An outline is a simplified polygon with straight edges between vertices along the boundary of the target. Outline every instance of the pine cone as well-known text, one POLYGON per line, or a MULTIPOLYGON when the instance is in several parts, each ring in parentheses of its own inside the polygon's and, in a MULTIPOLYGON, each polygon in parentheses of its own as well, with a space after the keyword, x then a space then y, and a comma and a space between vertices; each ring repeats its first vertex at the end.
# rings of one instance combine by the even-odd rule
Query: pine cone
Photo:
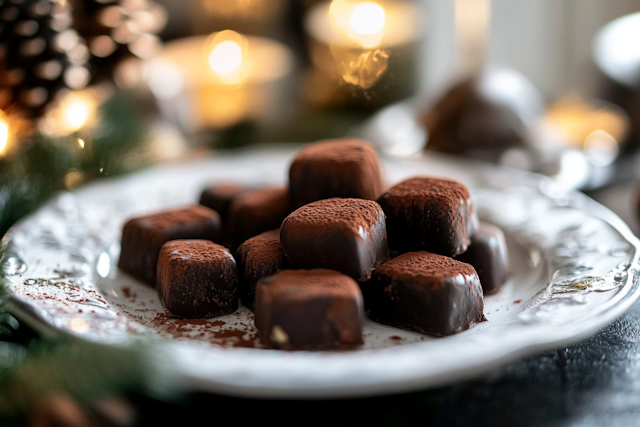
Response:
POLYGON ((75 30, 71 28, 72 20, 71 9, 67 2, 56 0, 0 0, 0 109, 32 119, 42 116, 60 91, 66 88, 77 89, 86 86, 89 80, 89 73, 85 66, 89 54, 87 48, 75 30))
POLYGON ((74 26, 86 41, 91 55, 90 59, 92 79, 92 83, 97 83, 113 79, 117 69, 125 60, 139 58, 147 58, 155 54, 161 45, 160 39, 156 35, 164 26, 166 22, 166 13, 163 7, 148 0, 74 0, 74 26))

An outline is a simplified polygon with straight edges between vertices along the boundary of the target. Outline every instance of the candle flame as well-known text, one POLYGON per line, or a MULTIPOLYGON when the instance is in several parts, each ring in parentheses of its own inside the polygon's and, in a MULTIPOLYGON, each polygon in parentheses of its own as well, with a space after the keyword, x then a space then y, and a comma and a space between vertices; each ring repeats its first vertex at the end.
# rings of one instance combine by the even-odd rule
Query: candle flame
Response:
POLYGON ((219 78, 228 83, 238 83, 241 79, 242 72, 245 67, 245 42, 244 37, 233 31, 227 30, 214 34, 211 43, 211 49, 208 55, 208 63, 210 68, 219 78))
POLYGON ((84 149, 85 147, 85 141, 83 139, 79 138, 77 140, 78 144, 80 147, 80 148, 84 149))
POLYGON ((332 26, 337 30, 346 34, 349 38, 365 48, 373 48, 380 45, 387 21, 385 9, 378 3, 371 1, 343 0, 333 0, 329 7, 329 13, 332 26))
POLYGON ((382 31, 385 24, 386 17, 384 9, 378 4, 374 2, 363 2, 355 5, 351 11, 350 20, 350 26, 352 30, 361 35, 373 35, 382 31))

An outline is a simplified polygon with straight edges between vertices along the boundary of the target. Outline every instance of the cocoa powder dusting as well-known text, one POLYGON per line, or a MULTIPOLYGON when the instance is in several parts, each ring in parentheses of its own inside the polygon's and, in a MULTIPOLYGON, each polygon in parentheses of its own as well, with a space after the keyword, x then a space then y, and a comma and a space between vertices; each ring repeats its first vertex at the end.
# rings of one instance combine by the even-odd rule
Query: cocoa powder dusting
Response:
POLYGON ((177 225, 187 225, 212 219, 219 222, 219 215, 213 210, 201 205, 191 205, 184 208, 163 211, 150 215, 133 218, 128 222, 135 223, 142 228, 158 231, 166 230, 177 225))
POLYGON ((275 263, 280 261, 284 256, 280 242, 280 229, 265 232, 246 240, 238 249, 236 254, 239 259, 242 255, 248 261, 275 263), (254 260, 248 258, 248 255, 253 253, 259 253, 259 259, 254 260))
POLYGON ((446 277, 455 276, 460 274, 465 276, 476 275, 476 271, 471 265, 457 261, 449 257, 439 255, 424 251, 407 252, 385 263, 376 270, 376 274, 391 275, 398 278, 405 277, 446 277))
POLYGON ((462 183, 452 180, 442 178, 430 177, 415 177, 404 180, 389 189, 384 193, 394 197, 407 198, 407 201, 411 201, 414 197, 422 198, 425 194, 441 203, 440 207, 445 208, 449 205, 449 201, 467 200, 471 197, 468 188, 462 183))
POLYGON ((307 226, 324 227, 324 226, 341 227, 352 230, 356 234, 362 231, 369 232, 371 228, 379 223, 382 213, 382 209, 378 203, 370 200, 347 198, 331 198, 310 203, 298 209, 289 215, 285 220, 283 224, 295 225, 299 224, 307 226))
MULTIPOLYGON (((163 313, 158 313, 150 322, 150 326, 159 332, 173 339, 187 339, 205 342, 222 347, 259 348, 263 348, 259 341, 259 337, 257 329, 253 326, 252 322, 248 323, 239 324, 218 319, 180 319, 168 316, 163 313)), ((142 323, 147 323, 141 318, 136 320, 142 323)))

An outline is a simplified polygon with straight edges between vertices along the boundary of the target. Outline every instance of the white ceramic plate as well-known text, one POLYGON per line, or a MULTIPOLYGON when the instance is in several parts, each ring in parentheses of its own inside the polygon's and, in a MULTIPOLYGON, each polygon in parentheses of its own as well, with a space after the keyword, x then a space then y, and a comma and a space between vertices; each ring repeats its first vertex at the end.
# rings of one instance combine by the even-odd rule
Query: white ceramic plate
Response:
POLYGON ((250 312, 242 307, 234 314, 213 319, 186 321, 166 317, 154 291, 116 269, 121 225, 127 217, 196 201, 205 184, 226 179, 254 185, 285 183, 293 148, 271 147, 152 168, 126 177, 101 181, 61 196, 15 226, 5 238, 9 250, 3 262, 16 306, 15 314, 44 331, 62 333, 114 346, 141 339, 155 341, 159 352, 169 360, 179 383, 192 390, 206 390, 241 396, 303 398, 376 395, 425 388, 476 375, 527 354, 569 344, 589 336, 621 315, 640 295, 638 283, 638 242, 625 224, 610 211, 578 192, 565 191, 552 181, 535 175, 434 155, 409 159, 385 158, 384 165, 389 183, 417 174, 448 176, 462 181, 471 187, 482 219, 501 226, 507 235, 513 271, 505 288, 485 300, 486 322, 452 337, 434 338, 369 322, 365 326, 365 345, 354 351, 285 352, 260 348, 250 312))

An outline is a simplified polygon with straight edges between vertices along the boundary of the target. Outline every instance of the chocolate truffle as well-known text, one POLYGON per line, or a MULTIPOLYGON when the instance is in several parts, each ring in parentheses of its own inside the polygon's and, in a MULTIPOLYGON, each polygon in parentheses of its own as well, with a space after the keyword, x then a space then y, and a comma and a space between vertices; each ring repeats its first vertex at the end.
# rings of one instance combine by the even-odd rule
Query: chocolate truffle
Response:
POLYGON ((229 209, 229 218, 225 228, 230 249, 235 253, 238 246, 248 239, 263 232, 279 228, 283 220, 292 211, 288 191, 285 187, 268 187, 261 189, 248 191, 234 197, 229 209))
POLYGON ((377 153, 371 145, 365 141, 354 139, 340 139, 323 141, 311 144, 303 148, 295 157, 292 162, 289 173, 290 183, 290 191, 294 207, 299 207, 311 202, 334 197, 351 198, 358 198, 374 200, 381 194, 383 186, 381 170, 377 153))
POLYGON ((456 257, 457 260, 470 264, 474 267, 478 275, 485 295, 498 292, 507 279, 509 270, 509 264, 508 251, 505 240, 504 234, 501 229, 493 225, 481 222, 475 233, 471 237, 471 243, 466 252, 456 257))
POLYGON ((531 82, 521 74, 510 69, 497 68, 485 70, 477 75, 457 82, 429 109, 422 119, 422 123, 427 130, 428 138, 426 150, 439 151, 489 161, 497 162, 505 151, 511 148, 525 149, 530 142, 532 130, 541 117, 544 103, 540 94, 531 82))
POLYGON ((255 324, 260 333, 261 343, 274 348, 291 350, 339 348, 349 348, 363 344, 364 311, 362 297, 357 283, 349 277, 334 271, 322 269, 310 270, 284 270, 274 275, 263 278, 257 284, 255 307, 255 324))
POLYGON ((280 241, 280 230, 278 229, 262 233, 247 240, 239 246, 236 252, 236 257, 238 266, 239 282, 239 290, 240 298, 244 305, 253 310, 254 306, 256 284, 261 278, 272 275, 281 270, 288 268, 288 263, 281 246, 280 241))
POLYGON ((400 253, 419 250, 424 250, 448 256, 455 256, 467 250, 471 234, 475 231, 478 221, 474 203, 467 187, 456 181, 431 177, 414 177, 401 182, 388 189, 378 200, 386 216, 389 248, 400 253))
POLYGON ((423 251, 405 253, 389 261, 376 270, 367 286, 368 290, 370 317, 377 322, 400 328, 437 336, 447 336, 463 331, 485 320, 483 313, 484 306, 482 289, 477 273, 471 265, 457 261, 451 258, 423 251))
POLYGON ((374 201, 360 199, 332 198, 307 204, 293 212, 284 220, 281 230, 281 243, 285 254, 292 268, 299 269, 324 268, 335 270, 348 275, 357 280, 368 280, 373 270, 389 259, 386 235, 385 216, 380 206, 374 201))
POLYGON ((158 255, 163 244, 170 240, 183 239, 202 239, 215 241, 219 237, 221 229, 221 222, 218 213, 204 206, 195 205, 178 209, 168 210, 131 219, 126 222, 122 231, 121 251, 118 263, 118 267, 140 280, 149 285, 155 286, 158 255))
POLYGON ((234 259, 227 248, 206 240, 175 240, 166 243, 162 246, 158 259, 157 287, 160 299, 167 312, 176 317, 191 318, 201 318, 218 316, 234 312, 238 307, 238 280, 236 264, 234 259))
POLYGON ((229 209, 232 201, 234 197, 248 190, 246 188, 238 184, 229 182, 221 182, 223 183, 213 184, 203 190, 200 197, 199 204, 210 208, 216 211, 220 215, 223 225, 227 221, 229 209))

